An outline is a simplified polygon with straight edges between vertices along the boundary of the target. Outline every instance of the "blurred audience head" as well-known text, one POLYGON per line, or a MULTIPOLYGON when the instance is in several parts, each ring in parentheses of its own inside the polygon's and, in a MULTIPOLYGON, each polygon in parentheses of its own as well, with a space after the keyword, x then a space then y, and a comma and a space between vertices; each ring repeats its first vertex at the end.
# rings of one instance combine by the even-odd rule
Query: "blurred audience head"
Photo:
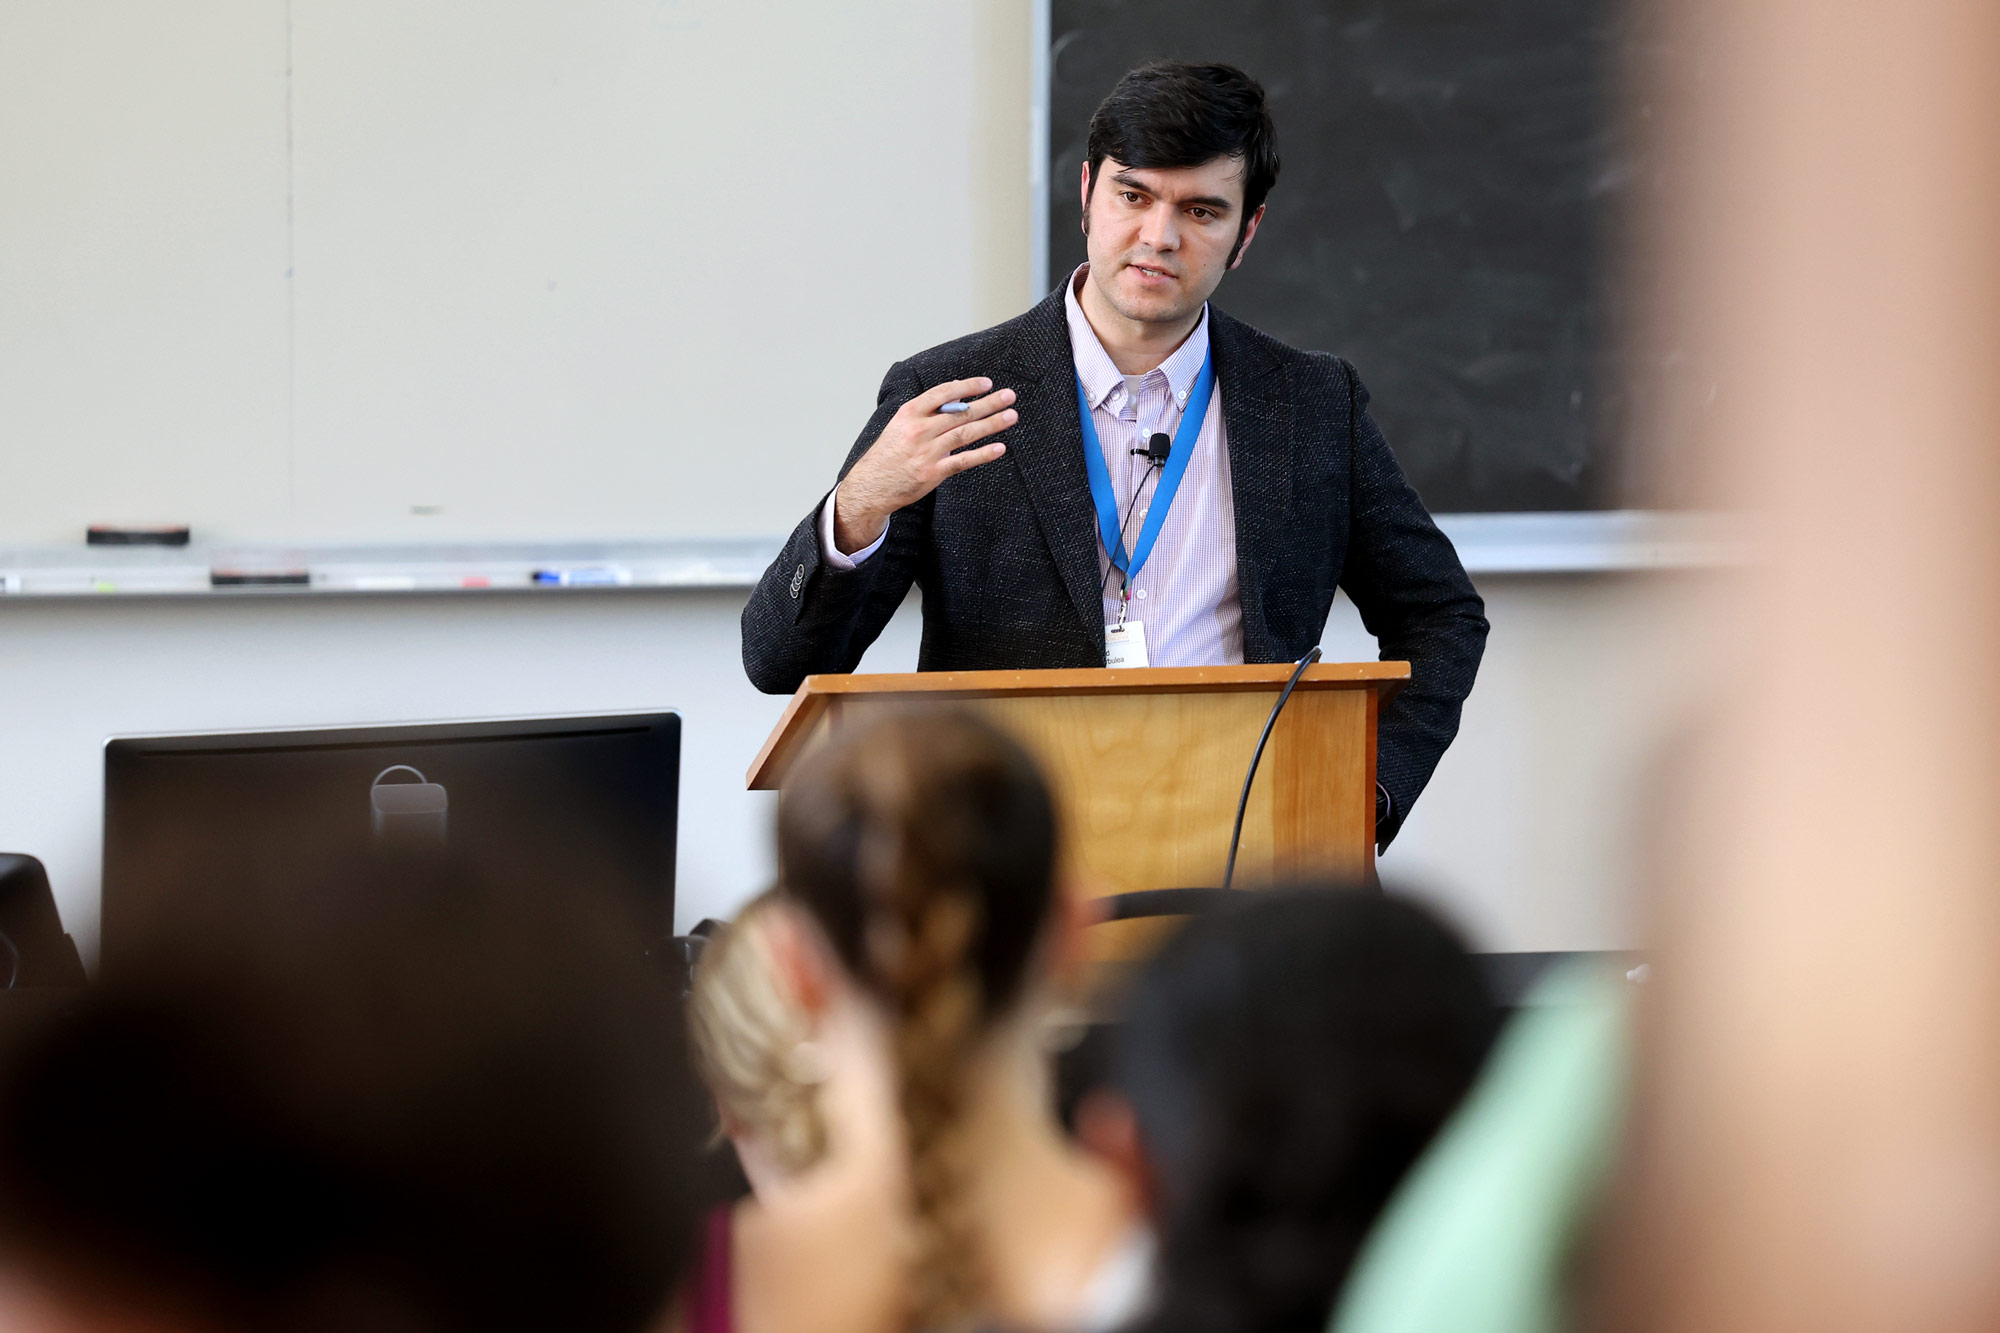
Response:
POLYGON ((1027 993, 1055 933, 1057 826, 1050 794, 1027 752, 991 725, 968 714, 928 712, 895 716, 838 736, 799 768, 784 790, 778 820, 781 891, 804 909, 852 985, 879 1009, 887 1023, 907 1144, 917 1240, 911 1299, 912 1326, 949 1328, 961 1322, 980 1300, 979 1262, 962 1198, 966 1165, 953 1150, 952 1131, 967 1107, 967 1067, 1027 993))
POLYGON ((1113 1059, 1112 1089, 1091 1095, 1079 1112, 1082 1137, 1135 1175, 1158 1227, 1160 1288, 1145 1328, 1260 1333, 1325 1328, 1335 1294, 1367 1230, 1400 1180, 1471 1085, 1493 1037, 1497 1018, 1482 977, 1457 937, 1421 908, 1368 890, 1320 885, 1246 893, 1241 903, 1193 918, 1135 980, 1113 1059))
POLYGON ((776 1180, 796 1175, 818 1163, 827 1151, 828 1132, 818 1093, 826 1071, 815 1067, 807 1042, 810 1022, 782 981, 769 934, 775 914, 783 910, 774 891, 754 898, 702 952, 689 996, 689 1020, 696 1065, 716 1101, 723 1131, 733 1142, 753 1190, 764 1196, 776 1180))
POLYGON ((11 1328, 92 1329, 640 1330, 659 1315, 692 1244, 694 1204, 685 1193, 700 1124, 672 989, 624 918, 578 883, 508 883, 451 866, 375 863, 274 885, 254 903, 189 903, 180 924, 156 924, 113 975, 10 1051, 0 1090, 0 1243, 11 1328))

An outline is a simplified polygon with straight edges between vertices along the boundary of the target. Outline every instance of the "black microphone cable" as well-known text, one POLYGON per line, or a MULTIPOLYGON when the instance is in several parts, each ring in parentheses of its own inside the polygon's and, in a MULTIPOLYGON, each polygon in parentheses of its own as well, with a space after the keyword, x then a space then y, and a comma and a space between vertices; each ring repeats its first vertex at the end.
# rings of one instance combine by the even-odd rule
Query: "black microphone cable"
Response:
MULTIPOLYGON (((1163 466, 1171 452, 1171 441, 1161 433, 1155 433, 1146 449, 1131 449, 1130 454, 1148 457, 1149 463, 1135 490, 1119 529, 1119 544, 1123 548, 1130 519, 1145 488, 1146 483, 1157 469, 1163 466)), ((1117 568, 1115 561, 1110 561, 1100 584, 1100 600, 1107 588, 1110 573, 1117 568)))
POLYGON ((1306 669, 1321 658, 1322 649, 1317 644, 1298 661, 1268 717, 1249 766, 1237 809, 1222 886, 1225 891, 1231 887, 1248 800, 1261 758, 1276 721, 1306 669))

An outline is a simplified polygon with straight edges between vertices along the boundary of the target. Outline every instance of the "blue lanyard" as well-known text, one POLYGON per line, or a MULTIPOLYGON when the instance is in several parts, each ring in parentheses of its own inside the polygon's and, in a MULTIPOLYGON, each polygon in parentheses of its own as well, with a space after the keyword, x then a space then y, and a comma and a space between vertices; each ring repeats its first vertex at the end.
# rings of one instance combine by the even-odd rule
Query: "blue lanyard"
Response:
POLYGON ((1171 454, 1163 470, 1146 518, 1129 558, 1124 547, 1116 501, 1086 392, 1079 376, 1077 390, 1085 452, 1087 477, 1097 513, 1101 540, 1128 588, 1151 552, 1190 461, 1214 389, 1212 352, 1205 358, 1174 437, 1171 454))

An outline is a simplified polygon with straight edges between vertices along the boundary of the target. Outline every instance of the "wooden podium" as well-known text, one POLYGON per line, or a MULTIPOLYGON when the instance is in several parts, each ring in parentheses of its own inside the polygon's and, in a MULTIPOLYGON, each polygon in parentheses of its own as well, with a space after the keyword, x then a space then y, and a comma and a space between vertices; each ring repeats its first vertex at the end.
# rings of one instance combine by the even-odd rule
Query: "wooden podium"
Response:
MULTIPOLYGON (((1237 802, 1257 739, 1293 666, 1283 665, 842 675, 812 675, 799 687, 748 772, 750 789, 779 789, 795 761, 834 730, 882 710, 950 706, 975 709, 1019 739, 1042 763, 1062 816, 1067 870, 1080 891, 1093 896, 1153 889, 1221 886, 1237 802)), ((1238 884, 1318 874, 1359 878, 1373 867, 1376 721, 1381 704, 1410 678, 1405 661, 1315 665, 1307 669, 1272 733, 1248 804, 1236 872, 1238 884)), ((1102 925, 1092 932, 1094 954, 1106 960, 1145 951, 1159 929, 1151 921, 1102 925)))

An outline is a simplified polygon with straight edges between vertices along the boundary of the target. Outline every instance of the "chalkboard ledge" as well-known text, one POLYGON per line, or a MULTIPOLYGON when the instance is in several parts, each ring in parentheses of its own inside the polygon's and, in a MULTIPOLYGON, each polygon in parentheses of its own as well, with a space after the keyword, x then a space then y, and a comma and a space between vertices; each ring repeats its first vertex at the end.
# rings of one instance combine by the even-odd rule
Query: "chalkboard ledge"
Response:
MULTIPOLYGON (((549 595, 640 590, 745 588, 752 587, 783 544, 780 538, 745 539, 405 544, 196 544, 180 548, 58 546, 0 548, 0 596, 34 597, 389 595, 415 593, 549 595)), ((1474 575, 1715 568, 1741 564, 1746 557, 1743 522, 1731 515, 1637 511, 1439 515, 1439 522, 1474 575)))
POLYGON ((1607 572, 1735 567, 1749 562, 1751 545, 1750 526, 1743 515, 1727 513, 1621 510, 1549 513, 1484 513, 1437 515, 1438 524, 1454 543, 1466 568, 1473 574, 1607 572))

